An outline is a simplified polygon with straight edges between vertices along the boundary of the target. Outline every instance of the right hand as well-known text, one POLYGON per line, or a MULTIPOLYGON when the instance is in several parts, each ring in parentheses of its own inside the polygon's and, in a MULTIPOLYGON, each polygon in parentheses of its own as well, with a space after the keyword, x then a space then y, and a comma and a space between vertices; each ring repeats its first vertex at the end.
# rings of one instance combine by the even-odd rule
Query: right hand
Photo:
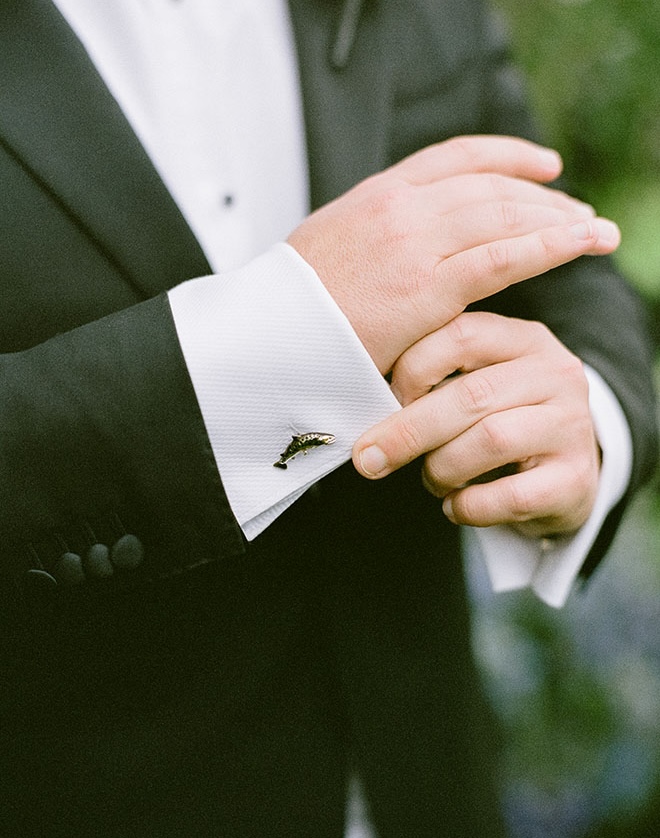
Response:
POLYGON ((619 244, 619 230, 613 222, 595 218, 591 207, 543 184, 555 179, 563 168, 559 154, 526 141, 509 137, 477 136, 457 138, 426 148, 362 182, 342 196, 311 214, 287 240, 312 267, 347 317, 382 374, 388 372, 397 358, 413 343, 452 320, 470 304, 514 284, 586 254, 597 255, 613 252, 619 244))

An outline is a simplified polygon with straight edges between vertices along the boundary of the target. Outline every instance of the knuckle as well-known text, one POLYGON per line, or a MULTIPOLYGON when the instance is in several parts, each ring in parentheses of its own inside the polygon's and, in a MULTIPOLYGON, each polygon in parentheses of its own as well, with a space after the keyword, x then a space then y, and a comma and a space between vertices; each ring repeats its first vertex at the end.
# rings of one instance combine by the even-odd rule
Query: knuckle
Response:
POLYGON ((581 499, 591 495, 591 493, 594 488, 594 469, 592 463, 588 458, 584 457, 579 465, 576 465, 572 470, 572 478, 573 488, 576 498, 581 499))
POLYGON ((485 252, 486 270, 491 274, 499 277, 509 273, 513 263, 513 256, 511 244, 507 239, 498 239, 485 245, 485 252))
POLYGON ((401 454, 401 458, 407 462, 413 460, 423 452, 424 448, 422 434, 414 422, 407 419, 402 419, 397 426, 396 443, 397 447, 401 454))
POLYGON ((591 455, 599 451, 597 439, 594 427, 593 418, 587 402, 583 410, 570 422, 573 430, 573 439, 580 441, 581 449, 585 457, 585 461, 589 461, 591 455))
POLYGON ((435 381, 429 377, 424 365, 417 356, 416 347, 413 346, 397 359, 393 367, 391 377, 391 387, 399 396, 403 404, 407 404, 413 399, 431 390, 435 381))
POLYGON ((408 286, 407 296, 414 300, 418 285, 424 288, 427 283, 428 266, 422 263, 416 244, 417 231, 415 225, 409 186, 391 186, 370 196, 364 204, 359 222, 359 228, 366 231, 366 237, 371 247, 369 259, 386 271, 390 284, 383 283, 384 291, 391 291, 395 296, 408 286))
POLYGON ((403 384, 410 387, 415 385, 417 378, 417 365, 414 356, 414 345, 401 355, 396 361, 392 369, 391 378, 392 385, 399 387, 403 384))
POLYGON ((483 419, 480 424, 482 434, 484 438, 486 448, 490 454, 494 456, 499 460, 504 461, 509 460, 507 455, 511 450, 511 440, 509 434, 497 414, 491 414, 483 419))
POLYGON ((556 241, 552 232, 547 230, 543 230, 539 232, 538 240, 541 258, 544 264, 554 265, 558 259, 559 251, 556 241))
POLYGON ((436 497, 443 497, 449 491, 449 487, 445 485, 439 470, 435 465, 434 459, 431 455, 427 455, 424 459, 422 470, 422 481, 424 486, 428 492, 436 497))
POLYGON ((460 402, 462 407, 471 415, 480 415, 489 411, 495 400, 496 394, 492 382, 488 376, 477 372, 463 376, 457 383, 460 402))
POLYGON ((522 219, 521 214, 520 205, 513 201, 505 200, 500 202, 498 206, 499 220, 503 230, 510 233, 516 231, 520 228, 522 219))
POLYGON ((496 201, 507 202, 511 201, 511 183, 510 179, 498 173, 493 172, 489 172, 482 175, 485 193, 484 198, 490 198, 496 201))
POLYGON ((344 196, 349 195, 353 198, 359 200, 365 200, 382 190, 383 185, 386 181, 387 173, 381 171, 368 176, 353 186, 344 196))
POLYGON ((397 231, 400 227, 402 220, 405 216, 403 209, 405 202, 405 192, 401 187, 391 186, 369 196, 367 200, 367 209, 369 220, 376 224, 382 226, 386 232, 397 231))
POLYGON ((454 495, 453 502, 453 512, 457 522, 467 524, 474 523, 478 523, 482 518, 484 511, 475 494, 467 490, 461 490, 454 495))
POLYGON ((553 514, 557 506, 558 499, 556 485, 546 482, 539 482, 532 488, 527 484, 520 483, 513 479, 508 486, 510 499, 509 508, 513 520, 518 523, 522 523, 553 514))
POLYGON ((587 381, 582 361, 570 351, 565 351, 560 368, 560 374, 562 379, 575 385, 582 387, 586 390, 588 389, 587 381))
POLYGON ((547 325, 540 321, 535 320, 526 321, 526 327, 529 331, 530 336, 536 339, 539 344, 543 343, 544 344, 552 341, 556 343, 557 340, 547 325))
POLYGON ((534 320, 522 320, 523 326, 528 343, 535 354, 542 355, 552 363, 553 369, 559 370, 564 361, 562 356, 568 356, 570 353, 546 324, 542 322, 534 320))
POLYGON ((463 313, 454 318, 446 327, 451 342, 462 350, 465 350, 473 344, 479 334, 478 322, 481 313, 463 313))
POLYGON ((449 139, 442 144, 444 150, 449 152, 468 165, 477 161, 480 157, 473 138, 463 135, 459 135, 449 139))

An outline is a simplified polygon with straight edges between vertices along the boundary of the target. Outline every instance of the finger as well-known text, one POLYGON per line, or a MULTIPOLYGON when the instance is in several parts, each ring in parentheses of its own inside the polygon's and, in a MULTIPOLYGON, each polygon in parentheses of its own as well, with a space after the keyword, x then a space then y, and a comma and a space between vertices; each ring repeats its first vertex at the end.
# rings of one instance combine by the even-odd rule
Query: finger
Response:
POLYGON ((444 312, 453 304, 457 314, 473 302, 489 296, 513 284, 543 273, 577 258, 582 255, 601 255, 613 252, 620 242, 620 232, 615 223, 606 219, 599 218, 591 220, 583 220, 567 225, 543 229, 520 237, 506 238, 478 246, 440 262, 437 267, 437 300, 442 302, 444 312), (446 299, 449 291, 454 295, 453 301, 446 299), (447 280, 448 272, 452 279, 451 284, 447 280))
POLYGON ((365 433, 354 445, 354 460, 357 470, 370 479, 383 477, 420 456, 447 443, 490 414, 529 404, 538 404, 551 397, 560 385, 553 374, 529 356, 493 366, 450 380, 445 387, 431 392, 411 403, 365 433))
POLYGON ((563 415, 551 404, 537 404, 502 411, 488 416, 442 446, 428 453, 424 459, 423 476, 426 487, 434 496, 443 497, 452 491, 475 481, 486 482, 493 479, 493 473, 506 467, 511 471, 526 470, 535 465, 544 457, 555 456, 558 452, 575 449, 575 443, 571 435, 575 428, 561 421, 563 415))
POLYGON ((439 220, 442 232, 441 239, 436 252, 440 258, 447 258, 478 246, 505 238, 521 237, 539 230, 566 225, 586 217, 585 211, 577 207, 558 208, 534 203, 530 204, 513 201, 501 201, 497 202, 482 202, 475 205, 461 207, 442 216, 439 220))
POLYGON ((541 182, 548 182, 557 178, 563 168, 559 154, 555 151, 520 138, 478 135, 457 137, 421 150, 392 167, 389 172, 402 177, 407 182, 413 184, 429 183, 459 174, 474 172, 497 172, 515 177, 527 178, 541 182))
POLYGON ((443 512, 454 523, 482 527, 500 525, 512 525, 529 536, 542 536, 575 531, 587 520, 595 498, 597 483, 597 466, 585 461, 583 470, 577 472, 574 463, 561 459, 548 459, 538 467, 483 484, 474 484, 450 493, 443 502, 443 512))
POLYGON ((402 405, 406 405, 428 392, 446 377, 457 372, 466 373, 489 365, 501 363, 532 353, 549 344, 554 344, 556 339, 544 324, 507 317, 489 312, 463 312, 446 325, 423 338, 407 350, 396 362, 393 368, 391 382, 392 390, 402 405))
POLYGON ((436 213, 441 214, 469 205, 493 202, 509 201, 550 206, 590 217, 596 216, 593 207, 557 189, 524 179, 489 172, 485 173, 456 175, 441 181, 420 185, 417 189, 417 193, 436 213))

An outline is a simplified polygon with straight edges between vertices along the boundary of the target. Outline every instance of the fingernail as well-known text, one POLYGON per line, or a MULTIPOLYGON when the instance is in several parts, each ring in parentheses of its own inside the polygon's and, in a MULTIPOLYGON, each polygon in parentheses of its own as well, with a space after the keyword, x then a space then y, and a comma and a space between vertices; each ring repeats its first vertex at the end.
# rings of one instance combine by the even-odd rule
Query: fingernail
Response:
POLYGON ((359 454, 359 460, 361 469, 365 475, 372 477, 376 477, 386 470, 388 463, 386 456, 382 450, 377 445, 371 445, 364 449, 359 454))
POLYGON ((621 235, 618 226, 613 222, 607 219, 598 218, 590 222, 579 222, 571 225, 571 231, 577 240, 586 240, 590 239, 595 235, 599 243, 608 246, 614 246, 619 244, 621 235))
POLYGON ((453 523, 456 523, 454 516, 453 509, 453 502, 451 496, 446 496, 443 502, 442 506, 443 512, 448 519, 453 523))
POLYGON ((599 243, 608 246, 616 246, 620 243, 621 235, 619 227, 613 222, 607 219, 598 218, 594 222, 598 237, 599 243))
POLYGON ((555 171, 560 171, 563 165, 561 156, 554 150, 545 148, 541 148, 539 151, 539 158, 544 166, 555 171))
POLYGON ((592 238, 593 234, 593 228, 591 223, 587 222, 578 222, 571 225, 571 232, 576 240, 587 240, 592 238))

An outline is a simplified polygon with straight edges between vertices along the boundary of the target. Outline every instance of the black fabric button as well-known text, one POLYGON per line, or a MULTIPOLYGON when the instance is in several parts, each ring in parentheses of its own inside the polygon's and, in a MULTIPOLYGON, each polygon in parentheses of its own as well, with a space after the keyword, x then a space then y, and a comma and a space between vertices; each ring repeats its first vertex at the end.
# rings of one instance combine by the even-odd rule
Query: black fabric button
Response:
POLYGON ((83 584, 85 580, 85 575, 83 570, 81 557, 77 554, 70 552, 66 552, 60 557, 53 570, 53 574, 58 582, 66 586, 73 586, 83 584))
POLYGON ((133 570, 137 568, 142 562, 144 558, 144 549, 140 540, 134 535, 130 534, 126 534, 119 539, 112 547, 110 556, 113 565, 118 569, 133 570))
POLYGON ((97 543, 92 545, 83 557, 83 568, 86 574, 92 578, 103 579, 111 577, 114 572, 114 568, 110 558, 110 551, 107 545, 101 543, 97 543))

